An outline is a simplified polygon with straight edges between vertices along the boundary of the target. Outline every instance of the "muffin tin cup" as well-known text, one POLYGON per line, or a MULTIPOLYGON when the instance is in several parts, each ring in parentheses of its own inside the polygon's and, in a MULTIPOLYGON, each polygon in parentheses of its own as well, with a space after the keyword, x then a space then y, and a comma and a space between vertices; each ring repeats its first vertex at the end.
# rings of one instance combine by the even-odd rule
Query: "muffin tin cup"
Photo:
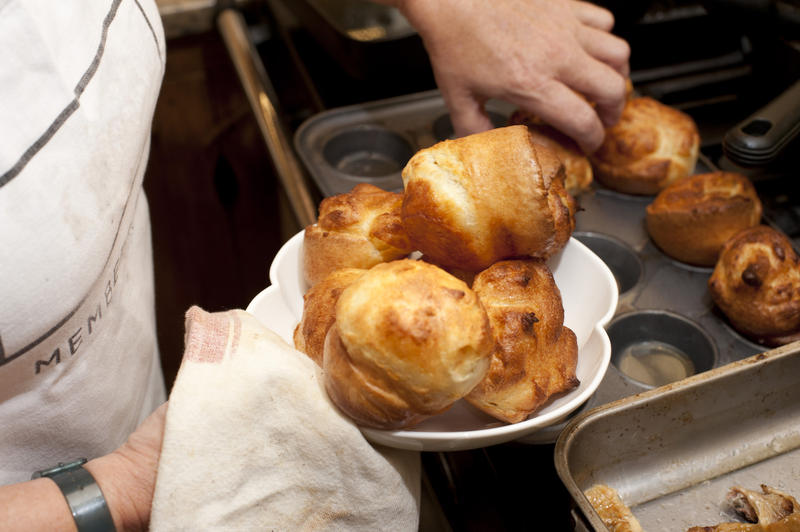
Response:
POLYGON ((338 132, 326 140, 322 148, 322 156, 324 161, 332 170, 341 174, 343 179, 368 182, 379 186, 382 181, 391 181, 395 183, 400 179, 402 169, 415 151, 409 141, 399 134, 383 127, 363 125, 338 132))
MULTIPOLYGON (((448 110, 439 91, 434 90, 405 96, 323 111, 306 120, 295 133, 294 144, 299 156, 323 195, 330 196, 348 192, 359 182, 368 182, 389 191, 403 191, 401 172, 411 156, 419 150, 452 137, 453 129, 448 110)), ((490 99, 486 104, 486 112, 495 126, 506 125, 514 106, 490 99)))
POLYGON ((624 294, 638 284, 641 279, 643 271, 642 263, 632 248, 620 240, 608 235, 591 232, 576 232, 572 235, 592 250, 600 259, 604 261, 613 274, 617 282, 620 294, 624 294))
POLYGON ((718 357, 717 347, 713 339, 699 324, 683 316, 663 310, 644 310, 619 315, 611 321, 607 328, 612 348, 611 362, 622 374, 644 388, 651 388, 668 384, 695 374, 707 371, 716 366, 718 357))

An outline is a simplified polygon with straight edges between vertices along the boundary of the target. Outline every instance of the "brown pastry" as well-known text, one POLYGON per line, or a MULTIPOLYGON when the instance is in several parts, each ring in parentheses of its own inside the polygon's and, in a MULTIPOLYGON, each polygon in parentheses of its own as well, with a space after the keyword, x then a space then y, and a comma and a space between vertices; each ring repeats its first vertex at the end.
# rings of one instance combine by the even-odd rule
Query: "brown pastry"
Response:
POLYGON ((700 139, 696 125, 691 117, 680 111, 647 97, 637 97, 627 100, 620 119, 615 125, 607 129, 603 143, 590 157, 594 170, 594 178, 606 187, 628 194, 653 195, 675 181, 692 173, 697 159, 700 139))
POLYGON ((324 343, 328 330, 335 320, 335 306, 342 291, 367 271, 366 269, 344 268, 333 272, 309 289, 303 296, 304 301, 302 318, 295 328, 293 338, 296 349, 306 354, 321 367, 323 366, 323 353, 324 343))
POLYGON ((321 202, 318 222, 305 229, 302 259, 305 280, 311 286, 322 280, 331 272, 344 267, 368 269, 376 264, 405 257, 413 250, 403 228, 400 216, 402 194, 385 191, 370 184, 363 183, 355 186, 350 192, 326 198, 321 202))
POLYGON ((736 486, 731 489, 725 498, 735 513, 749 522, 745 523, 735 522, 727 522, 712 526, 698 526, 689 528, 687 532, 800 532, 800 504, 793 496, 761 483, 761 493, 736 486))
POLYGON ((573 140, 556 129, 544 123, 540 119, 518 109, 510 116, 509 125, 521 124, 527 126, 534 142, 552 150, 564 165, 565 169, 565 187, 568 192, 575 196, 587 190, 591 185, 593 178, 593 172, 591 164, 588 158, 573 140))
POLYGON ((668 255, 680 261, 701 266, 714 266, 724 243, 737 232, 760 224, 762 206, 755 189, 749 179, 741 174, 726 172, 713 172, 690 176, 675 182, 660 192, 646 209, 646 227, 655 244, 668 255))
POLYGON ((757 342, 770 346, 782 345, 800 338, 800 261, 788 238, 765 224, 739 232, 725 243, 709 282, 709 290, 714 301, 738 331, 757 342))
POLYGON ((445 266, 436 263, 426 256, 422 255, 419 260, 430 263, 442 269, 464 282, 467 286, 471 287, 478 272, 450 267, 445 266))
POLYGON ((523 256, 547 258, 565 246, 574 228, 575 200, 565 191, 563 166, 552 151, 534 143, 525 125, 515 125, 484 132, 453 140, 447 140, 415 153, 402 172, 405 189, 402 210, 402 221, 412 245, 434 262, 443 266, 477 272, 502 259, 523 256))
POLYGON ((326 338, 324 360, 325 385, 329 395, 337 406, 360 425, 385 429, 398 429, 410 426, 428 417, 444 411, 470 391, 484 376, 488 368, 492 347, 492 337, 488 318, 475 293, 459 280, 435 266, 421 261, 405 259, 376 265, 343 291, 336 306, 336 319, 326 338))
POLYGON ((597 484, 584 491, 584 494, 610 532, 642 532, 643 530, 638 520, 616 491, 607 485, 597 484))
POLYGON ((467 396, 467 401, 496 418, 511 423, 522 421, 557 395, 570 391, 579 385, 576 373, 578 350, 576 337, 572 330, 563 326, 564 314, 560 292, 547 265, 543 261, 530 259, 498 262, 476 276, 473 286, 490 319, 495 345, 488 374, 467 396))

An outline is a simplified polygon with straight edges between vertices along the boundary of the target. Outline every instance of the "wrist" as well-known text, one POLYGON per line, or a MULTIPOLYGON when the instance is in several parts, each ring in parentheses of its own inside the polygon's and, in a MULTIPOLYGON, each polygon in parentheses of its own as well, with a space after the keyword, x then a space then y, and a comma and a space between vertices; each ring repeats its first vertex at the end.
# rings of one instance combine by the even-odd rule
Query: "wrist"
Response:
POLYGON ((147 469, 143 470, 117 451, 108 455, 88 461, 84 466, 92 475, 102 491, 109 509, 117 531, 147 531, 149 523, 150 509, 155 482, 155 469, 151 474, 147 469))

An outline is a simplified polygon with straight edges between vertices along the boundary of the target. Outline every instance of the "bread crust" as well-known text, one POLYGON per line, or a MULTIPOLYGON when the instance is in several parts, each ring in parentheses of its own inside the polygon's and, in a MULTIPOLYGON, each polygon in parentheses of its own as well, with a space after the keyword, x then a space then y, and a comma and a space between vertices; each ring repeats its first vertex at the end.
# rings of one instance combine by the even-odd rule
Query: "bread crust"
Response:
POLYGON ((406 257, 413 249, 404 230, 400 214, 402 194, 385 191, 373 185, 362 183, 355 186, 350 192, 326 198, 320 204, 318 222, 305 228, 302 257, 305 281, 311 286, 319 282, 333 271, 343 268, 355 268, 368 269, 376 264, 406 257))
POLYGON ((408 427, 429 416, 441 413, 466 394, 482 379, 488 368, 492 345, 492 338, 488 318, 475 293, 461 281, 437 267, 421 261, 404 259, 376 265, 344 290, 336 305, 336 321, 330 329, 325 343, 324 368, 326 390, 336 405, 359 424, 382 429, 396 429, 408 427))
POLYGON ((709 290, 715 303, 727 317, 735 329, 756 342, 769 346, 778 346, 800 338, 800 260, 785 235, 766 225, 760 225, 738 233, 725 244, 709 281, 709 290))
POLYGON ((342 291, 353 282, 367 271, 366 269, 344 268, 332 272, 321 281, 309 289, 303 296, 304 303, 301 320, 295 328, 293 336, 294 344, 296 349, 306 354, 321 367, 323 366, 323 358, 325 338, 329 329, 335 321, 335 306, 342 291))
POLYGON ((405 188, 402 209, 402 221, 412 245, 438 265, 477 272, 502 259, 522 256, 549 257, 565 246, 574 228, 575 200, 565 190, 563 165, 552 151, 533 142, 526 126, 517 125, 496 129, 458 139, 444 141, 415 153, 402 172, 405 188))
POLYGON ((580 384, 576 374, 578 354, 577 340, 573 331, 563 325, 564 313, 560 292, 547 265, 541 260, 514 260, 498 262, 476 276, 473 286, 489 317, 495 342, 489 371, 486 376, 467 396, 467 401, 495 418, 511 423, 521 422, 556 396, 572 390, 580 384))
POLYGON ((607 129, 603 143, 590 157, 594 170, 594 178, 606 187, 624 193, 638 195, 654 195, 671 183, 692 173, 698 156, 700 139, 696 124, 690 116, 648 97, 636 97, 627 100, 620 119, 615 125, 607 129))
POLYGON ((748 178, 740 174, 728 172, 712 172, 686 177, 668 186, 660 192, 646 209, 646 227, 655 244, 669 256, 685 263, 702 266, 714 266, 724 243, 739 231, 759 225, 762 214, 762 205, 754 187, 748 178))
POLYGON ((539 118, 520 110, 514 111, 509 119, 509 125, 525 125, 529 130, 533 141, 553 151, 565 167, 565 188, 572 196, 577 196, 589 189, 593 180, 593 171, 590 160, 573 140, 559 131, 543 122, 539 118))

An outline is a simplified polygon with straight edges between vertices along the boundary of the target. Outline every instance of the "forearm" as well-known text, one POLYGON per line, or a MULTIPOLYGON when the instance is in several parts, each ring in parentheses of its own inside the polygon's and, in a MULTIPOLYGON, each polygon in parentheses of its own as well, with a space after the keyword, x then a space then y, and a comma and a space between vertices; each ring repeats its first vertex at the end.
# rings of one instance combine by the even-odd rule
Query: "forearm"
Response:
POLYGON ((51 479, 42 478, 31 481, 0 487, 0 530, 15 531, 59 531, 75 530, 75 525, 66 501, 55 483, 51 479))
MULTIPOLYGON (((34 480, 0 487, 0 531, 75 531, 76 526, 65 498, 56 484, 50 478, 39 478, 34 480)), ((120 532, 126 530, 146 530, 149 513, 149 501, 153 494, 142 494, 142 486, 147 486, 148 482, 141 482, 140 475, 133 473, 125 458, 114 453, 88 462, 83 466, 92 474, 104 495, 116 528, 120 532)))

